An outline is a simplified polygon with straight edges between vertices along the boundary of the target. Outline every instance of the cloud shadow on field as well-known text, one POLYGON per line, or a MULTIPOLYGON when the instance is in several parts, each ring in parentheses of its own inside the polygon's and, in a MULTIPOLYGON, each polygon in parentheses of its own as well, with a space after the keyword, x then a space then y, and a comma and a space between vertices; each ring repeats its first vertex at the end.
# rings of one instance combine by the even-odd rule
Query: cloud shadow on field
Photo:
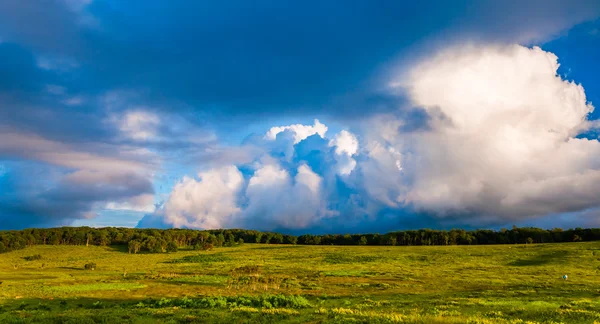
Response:
POLYGON ((563 261, 567 257, 568 253, 567 251, 554 251, 556 252, 544 253, 546 254, 536 255, 535 257, 528 259, 524 259, 516 260, 507 264, 507 265, 512 266, 539 266, 563 261))

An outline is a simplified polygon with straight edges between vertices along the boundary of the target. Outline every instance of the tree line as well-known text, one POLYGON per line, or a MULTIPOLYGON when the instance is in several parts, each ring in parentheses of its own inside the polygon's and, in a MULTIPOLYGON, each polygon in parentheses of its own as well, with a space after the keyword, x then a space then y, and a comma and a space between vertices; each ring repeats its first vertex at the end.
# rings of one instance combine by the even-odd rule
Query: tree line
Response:
POLYGON ((514 225, 512 229, 490 230, 476 230, 468 231, 460 229, 447 230, 435 230, 427 229, 390 232, 386 234, 350 234, 304 235, 296 236, 277 233, 238 229, 208 230, 174 229, 145 229, 109 227, 103 228, 77 227, 69 227, 0 231, 0 253, 21 249, 34 245, 95 245, 99 246, 118 245, 126 246, 130 253, 148 252, 153 253, 172 252, 182 248, 206 250, 216 247, 239 245, 245 243, 321 245, 386 245, 390 246, 403 245, 455 245, 544 243, 600 240, 600 228, 578 228, 565 230, 558 228, 548 230, 529 227, 518 228, 514 225))

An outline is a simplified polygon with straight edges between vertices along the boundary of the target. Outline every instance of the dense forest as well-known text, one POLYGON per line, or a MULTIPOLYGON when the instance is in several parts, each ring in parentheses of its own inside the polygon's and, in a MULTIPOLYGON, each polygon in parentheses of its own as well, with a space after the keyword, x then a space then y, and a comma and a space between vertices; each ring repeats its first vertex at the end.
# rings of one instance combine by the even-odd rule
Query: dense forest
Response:
POLYGON ((153 253, 172 252, 182 248, 201 250, 207 250, 217 247, 238 245, 245 243, 324 245, 464 245, 487 244, 521 244, 584 241, 600 240, 600 228, 588 229, 579 228, 566 230, 557 228, 550 230, 535 228, 518 228, 513 226, 513 229, 489 230, 476 230, 470 231, 455 229, 448 231, 427 229, 391 232, 386 234, 306 235, 296 236, 251 230, 233 229, 220 230, 158 229, 68 227, 41 229, 28 229, 17 231, 0 231, 0 253, 24 248, 28 246, 44 244, 49 245, 97 245, 101 246, 116 245, 127 246, 129 253, 149 252, 153 253))

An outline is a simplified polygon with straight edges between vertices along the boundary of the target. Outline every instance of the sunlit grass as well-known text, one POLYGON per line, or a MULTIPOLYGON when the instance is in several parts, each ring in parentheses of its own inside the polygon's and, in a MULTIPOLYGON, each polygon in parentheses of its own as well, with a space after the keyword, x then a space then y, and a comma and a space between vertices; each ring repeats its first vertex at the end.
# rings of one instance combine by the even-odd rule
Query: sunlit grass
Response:
POLYGON ((0 323, 60 323, 65 322, 100 323, 143 323, 150 322, 195 323, 270 322, 451 323, 600 323, 600 244, 592 242, 542 245, 446 246, 394 247, 378 246, 283 246, 246 244, 240 247, 222 248, 210 252, 188 251, 159 254, 128 254, 121 249, 92 246, 38 246, 0 255, 0 323), (261 269, 256 273, 237 273, 235 285, 231 283, 232 270, 256 265, 261 269), (86 263, 96 263, 96 270, 84 270, 86 263), (564 274, 570 275, 568 280, 561 279, 564 274))

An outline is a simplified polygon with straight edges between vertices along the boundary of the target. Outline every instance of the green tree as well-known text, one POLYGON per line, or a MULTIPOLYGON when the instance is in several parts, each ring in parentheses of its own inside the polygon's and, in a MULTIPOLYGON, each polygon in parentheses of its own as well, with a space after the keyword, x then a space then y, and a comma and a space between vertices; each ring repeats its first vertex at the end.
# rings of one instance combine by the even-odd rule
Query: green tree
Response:
POLYGON ((359 245, 367 245, 367 238, 365 236, 361 236, 360 238, 359 245))
POLYGON ((170 242, 169 241, 166 247, 166 251, 169 252, 177 252, 178 248, 177 244, 173 241, 170 242))
POLYGON ((100 231, 100 232, 96 237, 96 244, 101 246, 105 246, 110 244, 110 240, 107 233, 104 231, 100 231))
POLYGON ((277 233, 272 236, 271 243, 276 244, 282 244, 284 239, 283 240, 283 235, 279 233, 277 233))
POLYGON ((131 253, 135 254, 139 252, 141 248, 141 242, 137 240, 131 240, 130 242, 129 240, 128 247, 129 253, 131 253))
POLYGON ((230 234, 227 234, 226 244, 225 245, 230 247, 235 245, 235 238, 233 234, 229 233, 230 234))
POLYGON ((297 244, 298 240, 298 237, 290 235, 286 235, 285 238, 285 243, 289 244, 293 244, 293 245, 297 244))
POLYGON ((217 242, 216 246, 218 247, 222 247, 225 241, 225 238, 223 234, 221 232, 218 236, 217 234, 217 242))
POLYGON ((392 234, 388 234, 386 240, 386 244, 389 245, 395 246, 397 243, 397 239, 396 235, 392 234))
POLYGON ((265 236, 264 243, 269 244, 273 243, 271 241, 273 237, 273 233, 267 233, 263 236, 265 236))

